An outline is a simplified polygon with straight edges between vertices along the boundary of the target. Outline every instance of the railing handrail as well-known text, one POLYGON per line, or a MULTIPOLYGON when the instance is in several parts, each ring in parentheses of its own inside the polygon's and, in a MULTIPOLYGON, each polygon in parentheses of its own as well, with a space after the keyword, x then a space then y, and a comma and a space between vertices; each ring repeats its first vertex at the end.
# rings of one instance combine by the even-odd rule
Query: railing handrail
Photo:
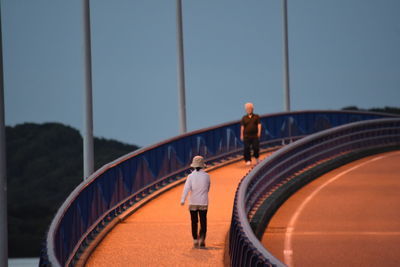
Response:
MULTIPOLYGON (((245 207, 248 202, 247 197, 251 195, 254 197, 254 192, 248 192, 250 185, 256 179, 262 179, 260 177, 267 167, 274 164, 277 161, 283 162, 285 157, 294 157, 291 153, 297 149, 323 138, 327 138, 336 134, 345 133, 346 131, 353 130, 361 132, 367 132, 371 133, 371 129, 363 130, 361 128, 370 127, 374 127, 378 125, 383 125, 383 127, 375 129, 375 134, 380 131, 387 130, 391 130, 394 128, 386 126, 395 122, 397 125, 398 134, 391 136, 393 137, 397 137, 397 145, 400 145, 400 118, 389 118, 385 119, 371 120, 351 123, 340 126, 319 132, 305 137, 280 149, 254 168, 252 170, 241 182, 237 190, 234 210, 235 208, 241 229, 248 240, 253 246, 256 251, 261 254, 264 259, 274 266, 286 266, 267 250, 261 243, 254 232, 250 224, 247 211, 252 209, 249 207, 245 207)), ((366 137, 365 140, 374 139, 374 137, 366 137)), ((296 153, 298 157, 304 151, 301 151, 296 153)), ((360 142, 360 140, 353 140, 348 143, 355 142, 360 142)), ((274 177, 269 177, 274 184, 274 177)), ((328 138, 325 142, 329 142, 328 138)), ((315 145, 323 145, 324 143, 315 145)), ((232 219, 234 221, 234 214, 232 219)))

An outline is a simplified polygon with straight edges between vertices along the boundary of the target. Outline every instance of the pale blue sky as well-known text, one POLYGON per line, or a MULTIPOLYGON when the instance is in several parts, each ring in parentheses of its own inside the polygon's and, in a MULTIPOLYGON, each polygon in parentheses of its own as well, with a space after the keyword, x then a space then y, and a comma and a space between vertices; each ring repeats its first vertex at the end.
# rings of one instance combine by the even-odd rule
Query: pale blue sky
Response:
MULTIPOLYGON (((346 106, 355 105, 361 108, 400 106, 400 0, 310 0, 296 1, 288 0, 291 95, 292 110, 327 109, 340 109, 346 106)), ((179 134, 176 52, 175 0, 91 0, 94 114, 94 135, 143 146, 155 143, 179 134)), ((243 104, 249 101, 254 102, 256 114, 283 112, 282 35, 281 0, 183 0, 183 11, 188 131, 239 119, 243 114, 243 104)), ((6 123, 10 125, 26 122, 61 122, 81 130, 83 123, 83 52, 81 0, 1 0, 2 11, 5 89, 6 123)))

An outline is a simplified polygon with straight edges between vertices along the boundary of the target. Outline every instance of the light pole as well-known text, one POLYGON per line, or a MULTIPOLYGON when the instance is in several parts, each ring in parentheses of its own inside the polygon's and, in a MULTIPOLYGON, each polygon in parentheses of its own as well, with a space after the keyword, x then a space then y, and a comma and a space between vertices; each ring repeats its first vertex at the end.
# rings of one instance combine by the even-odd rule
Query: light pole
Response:
POLYGON ((282 4, 283 30, 283 69, 284 97, 284 103, 285 111, 288 112, 291 110, 290 103, 290 87, 289 68, 288 47, 288 28, 287 7, 287 0, 282 0, 282 4))
POLYGON ((177 39, 178 73, 178 79, 179 101, 179 111, 180 133, 182 134, 187 132, 186 120, 185 85, 184 59, 183 35, 182 16, 182 5, 181 0, 176 0, 176 10, 177 32, 177 39))
POLYGON ((4 88, 3 65, 2 33, 1 14, 1 6, 0 9, 0 266, 8 267, 8 238, 7 215, 7 188, 6 165, 6 154, 5 131, 5 120, 4 97, 4 88))
POLYGON ((89 0, 82 0, 83 6, 83 23, 84 55, 84 59, 85 77, 84 75, 85 82, 84 105, 84 122, 83 139, 84 173, 84 179, 86 179, 93 173, 94 169, 94 159, 93 136, 93 116, 92 83, 92 75, 91 52, 91 41, 90 18, 90 4, 89 0))

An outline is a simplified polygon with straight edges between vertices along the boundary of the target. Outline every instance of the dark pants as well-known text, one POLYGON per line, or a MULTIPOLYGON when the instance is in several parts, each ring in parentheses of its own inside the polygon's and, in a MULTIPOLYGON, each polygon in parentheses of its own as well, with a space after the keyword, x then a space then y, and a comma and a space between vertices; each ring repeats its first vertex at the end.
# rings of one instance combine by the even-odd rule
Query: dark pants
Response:
POLYGON ((192 229, 192 233, 193 239, 198 239, 198 237, 204 240, 205 240, 207 229, 207 210, 198 210, 192 211, 191 209, 190 213, 191 217, 192 229), (199 237, 198 235, 198 218, 200 218, 200 228, 199 237))
POLYGON ((256 159, 260 158, 259 157, 259 141, 258 137, 245 137, 244 140, 244 159, 247 163, 247 161, 251 161, 251 149, 253 150, 253 154, 256 159))

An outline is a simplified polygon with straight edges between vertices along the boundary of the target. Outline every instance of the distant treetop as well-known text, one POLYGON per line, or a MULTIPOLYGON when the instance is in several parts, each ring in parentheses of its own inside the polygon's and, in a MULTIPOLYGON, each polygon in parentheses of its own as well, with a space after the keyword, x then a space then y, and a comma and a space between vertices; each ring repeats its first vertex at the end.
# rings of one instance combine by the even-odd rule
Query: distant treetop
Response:
POLYGON ((368 111, 375 112, 386 113, 400 115, 400 108, 392 107, 377 108, 365 109, 361 109, 356 106, 349 106, 344 108, 343 109, 343 110, 347 110, 364 111, 368 111))

